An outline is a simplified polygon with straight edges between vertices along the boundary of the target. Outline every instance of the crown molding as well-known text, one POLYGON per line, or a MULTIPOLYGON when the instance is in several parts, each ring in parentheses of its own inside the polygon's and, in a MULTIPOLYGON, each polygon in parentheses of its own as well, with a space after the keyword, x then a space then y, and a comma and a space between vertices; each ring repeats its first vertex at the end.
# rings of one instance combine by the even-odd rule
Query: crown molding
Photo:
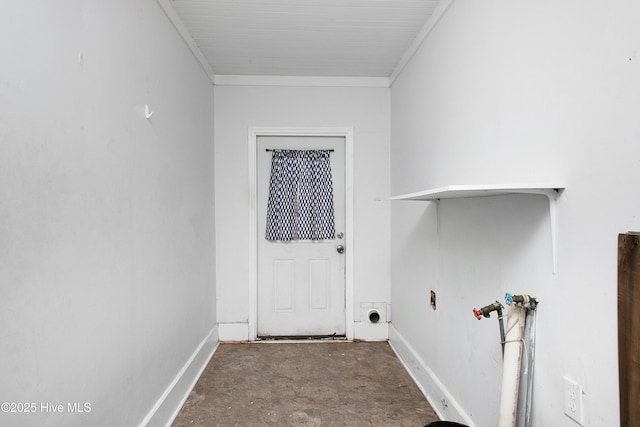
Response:
POLYGON ((386 77, 359 77, 317 76, 271 76, 249 75, 215 75, 213 80, 215 85, 226 86, 274 86, 297 87, 352 87, 375 88, 389 88, 389 79, 386 77))
POLYGON ((214 77, 213 70, 203 54, 177 14, 171 4, 171 0, 156 0, 165 13, 173 25, 190 49, 192 53, 198 61, 208 76, 212 83, 214 83, 214 77))
POLYGON ((402 56, 389 78, 389 85, 391 86, 395 80, 410 61, 420 47, 440 21, 455 0, 440 0, 434 12, 424 25, 409 47, 402 56))

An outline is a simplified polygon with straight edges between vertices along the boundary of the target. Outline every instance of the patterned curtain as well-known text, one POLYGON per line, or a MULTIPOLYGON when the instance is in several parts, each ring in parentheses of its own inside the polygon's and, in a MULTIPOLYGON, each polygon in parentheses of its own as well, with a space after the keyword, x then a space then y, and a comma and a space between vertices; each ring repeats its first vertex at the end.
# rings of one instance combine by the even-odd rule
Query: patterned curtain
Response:
POLYGON ((272 241, 313 240, 333 239, 335 235, 332 178, 331 180, 330 150, 273 150, 265 238, 272 241))

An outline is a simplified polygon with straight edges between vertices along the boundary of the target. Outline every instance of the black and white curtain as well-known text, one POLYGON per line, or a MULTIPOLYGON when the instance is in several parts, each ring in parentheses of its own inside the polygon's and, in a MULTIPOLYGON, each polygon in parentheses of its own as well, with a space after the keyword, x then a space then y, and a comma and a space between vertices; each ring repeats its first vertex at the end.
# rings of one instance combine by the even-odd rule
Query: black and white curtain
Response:
POLYGON ((272 241, 313 240, 333 239, 335 235, 333 195, 330 160, 330 150, 273 150, 265 238, 272 241))

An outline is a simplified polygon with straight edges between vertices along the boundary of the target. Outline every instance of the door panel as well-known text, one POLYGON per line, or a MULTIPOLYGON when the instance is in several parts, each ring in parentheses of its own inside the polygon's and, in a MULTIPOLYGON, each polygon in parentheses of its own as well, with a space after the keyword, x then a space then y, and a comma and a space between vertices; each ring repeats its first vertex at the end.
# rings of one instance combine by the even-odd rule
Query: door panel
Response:
POLYGON ((335 233, 345 233, 345 137, 289 137, 259 136, 257 148, 258 257, 258 337, 345 335, 345 256, 336 250, 338 245, 344 245, 344 236, 332 240, 279 242, 265 240, 266 217, 271 163, 271 153, 265 149, 334 149, 330 156, 331 162, 334 199, 335 233))
POLYGON ((329 309, 330 280, 329 273, 330 264, 328 260, 319 260, 310 260, 308 264, 309 274, 309 295, 310 309, 313 311, 325 311, 329 309))
POLYGON ((275 311, 278 312, 291 312, 294 308, 293 304, 294 298, 294 283, 295 279, 294 270, 294 260, 274 260, 274 281, 275 311))

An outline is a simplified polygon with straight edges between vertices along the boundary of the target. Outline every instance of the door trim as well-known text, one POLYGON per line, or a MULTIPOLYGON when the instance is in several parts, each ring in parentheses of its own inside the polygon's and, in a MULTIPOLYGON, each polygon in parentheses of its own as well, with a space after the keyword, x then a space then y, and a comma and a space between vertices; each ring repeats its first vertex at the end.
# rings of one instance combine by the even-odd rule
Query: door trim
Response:
POLYGON ((271 127, 248 127, 249 185, 249 298, 248 337, 249 341, 257 340, 258 286, 257 270, 258 266, 257 229, 257 139, 262 136, 298 136, 302 137, 317 136, 329 136, 344 137, 345 141, 345 238, 346 249, 345 254, 345 331, 347 339, 354 339, 354 307, 353 240, 354 219, 353 208, 353 128, 335 127, 323 128, 271 127))

